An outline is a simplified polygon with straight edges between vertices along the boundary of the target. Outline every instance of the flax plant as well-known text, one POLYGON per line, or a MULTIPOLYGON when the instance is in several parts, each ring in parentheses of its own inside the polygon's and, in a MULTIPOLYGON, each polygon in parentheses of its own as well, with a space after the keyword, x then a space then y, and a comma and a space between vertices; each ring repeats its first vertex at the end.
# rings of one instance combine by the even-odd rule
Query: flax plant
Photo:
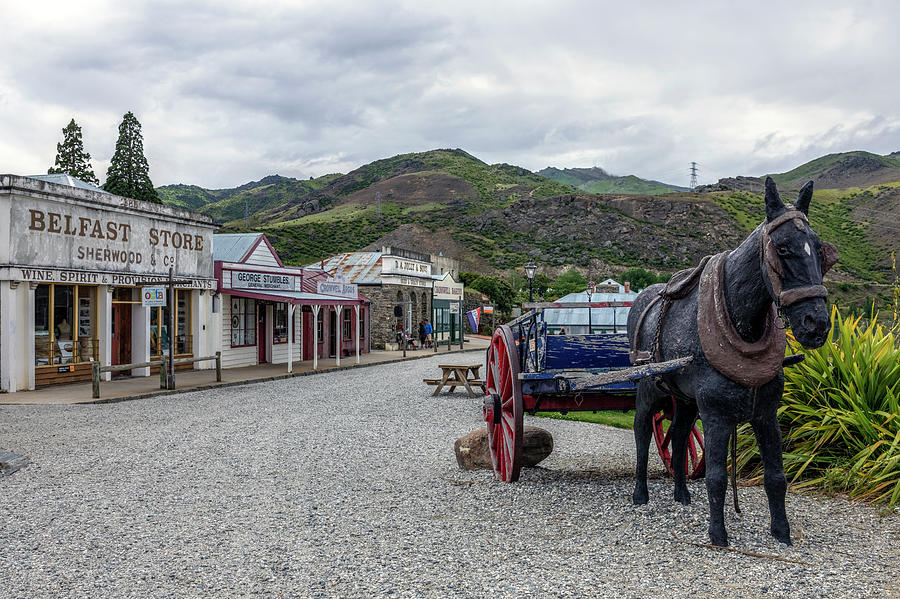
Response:
MULTIPOLYGON (((880 326, 874 316, 865 324, 860 317, 843 317, 834 306, 831 315, 832 328, 827 342, 817 350, 805 350, 789 335, 789 349, 794 352, 804 352, 807 358, 797 366, 785 368, 785 394, 778 415, 784 437, 784 455, 785 473, 796 489, 813 487, 845 492, 862 499, 894 505, 900 500, 900 351, 897 346, 897 329, 880 326)), ((758 457, 749 427, 744 427, 739 446, 739 467, 759 476, 758 457)))

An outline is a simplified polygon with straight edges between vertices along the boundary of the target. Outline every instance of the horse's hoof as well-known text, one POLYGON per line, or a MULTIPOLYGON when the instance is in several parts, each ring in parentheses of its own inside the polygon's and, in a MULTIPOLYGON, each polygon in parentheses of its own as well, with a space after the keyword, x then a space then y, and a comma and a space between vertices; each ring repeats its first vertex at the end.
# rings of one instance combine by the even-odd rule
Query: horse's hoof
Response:
POLYGON ((722 547, 728 547, 729 545, 727 533, 715 533, 711 530, 709 533, 711 544, 715 546, 722 547))
POLYGON ((637 506, 640 505, 644 505, 648 503, 649 499, 647 490, 642 493, 635 491, 633 494, 633 505, 637 506))
POLYGON ((773 528, 770 532, 775 539, 784 544, 788 546, 792 546, 792 543, 789 530, 785 531, 780 531, 773 528))
POLYGON ((686 492, 682 494, 676 493, 675 497, 675 501, 685 506, 689 506, 691 503, 690 493, 686 492))

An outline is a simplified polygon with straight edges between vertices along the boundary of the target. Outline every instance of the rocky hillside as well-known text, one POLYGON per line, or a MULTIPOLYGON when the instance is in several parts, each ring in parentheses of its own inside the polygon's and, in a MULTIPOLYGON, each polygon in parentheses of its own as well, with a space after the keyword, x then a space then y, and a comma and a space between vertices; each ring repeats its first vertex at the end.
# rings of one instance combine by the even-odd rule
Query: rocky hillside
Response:
MULTIPOLYGON (((168 186, 160 190, 165 200, 205 211, 223 224, 223 231, 245 231, 244 205, 250 206, 249 229, 265 232, 286 260, 301 265, 339 252, 393 245, 459 257, 464 270, 484 272, 514 270, 533 258, 551 273, 574 265, 597 276, 612 275, 630 266, 641 266, 664 274, 694 264, 704 255, 734 246, 764 218, 759 178, 738 177, 719 188, 707 187, 704 193, 632 194, 591 194, 575 189, 576 178, 555 181, 510 164, 489 165, 461 150, 437 150, 377 160, 344 175, 331 175, 307 182, 274 176, 230 190, 206 190, 192 186, 168 186)), ((890 252, 898 249, 900 213, 900 177, 886 181, 900 156, 889 155, 875 167, 869 157, 853 153, 820 159, 779 176, 786 200, 795 197, 789 188, 804 177, 819 180, 810 219, 823 238, 838 244, 842 260, 834 276, 848 280, 886 280, 890 269, 890 252), (866 172, 877 182, 841 189, 827 188, 828 181, 865 181, 866 172)), ((602 179, 603 169, 562 169, 563 176, 602 179)))

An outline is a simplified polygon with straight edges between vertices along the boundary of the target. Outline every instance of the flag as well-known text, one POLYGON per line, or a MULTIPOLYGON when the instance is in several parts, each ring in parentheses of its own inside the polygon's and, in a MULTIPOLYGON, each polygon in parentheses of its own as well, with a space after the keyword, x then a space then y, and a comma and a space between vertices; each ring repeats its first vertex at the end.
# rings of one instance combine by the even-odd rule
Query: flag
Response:
POLYGON ((473 333, 478 333, 479 328, 480 314, 480 309, 476 308, 476 309, 466 312, 466 316, 467 316, 470 327, 473 333))

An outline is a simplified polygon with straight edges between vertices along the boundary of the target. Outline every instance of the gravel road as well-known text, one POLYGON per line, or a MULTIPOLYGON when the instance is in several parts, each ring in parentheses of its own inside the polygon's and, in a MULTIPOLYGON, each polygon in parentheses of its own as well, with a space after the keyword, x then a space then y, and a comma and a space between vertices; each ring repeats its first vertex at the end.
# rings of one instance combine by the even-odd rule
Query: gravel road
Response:
MULTIPOLYGON (((480 403, 459 392, 433 399, 421 379, 433 377, 446 356, 246 386, 97 406, 0 406, 0 447, 29 456, 31 464, 0 481, 0 597, 530 597, 900 597, 900 518, 859 503, 790 493, 787 504, 795 546, 784 547, 767 534, 768 512, 762 488, 741 489, 742 515, 725 512, 733 547, 791 561, 713 550, 677 541, 706 543, 707 501, 703 482, 691 484, 693 505, 684 507, 671 501, 671 484, 657 464, 650 484, 651 504, 636 508, 630 504, 633 443, 630 432, 581 423, 529 418, 525 421, 552 431, 556 450, 539 468, 526 470, 518 484, 494 483, 490 473, 459 471, 452 449, 453 440, 480 426, 480 403)), ((453 357, 481 361, 481 352, 453 357)))

